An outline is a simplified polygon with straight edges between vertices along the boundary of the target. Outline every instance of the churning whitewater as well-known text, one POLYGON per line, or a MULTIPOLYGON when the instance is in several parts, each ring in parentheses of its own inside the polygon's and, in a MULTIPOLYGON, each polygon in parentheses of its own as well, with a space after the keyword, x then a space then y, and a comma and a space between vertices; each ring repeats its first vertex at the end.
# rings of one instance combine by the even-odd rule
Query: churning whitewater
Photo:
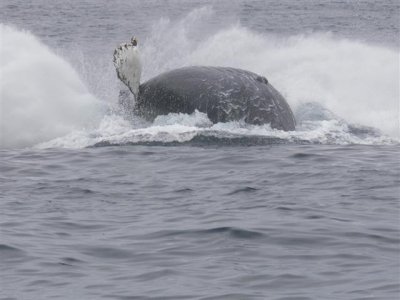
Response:
POLYGON ((151 33, 143 43, 142 54, 145 80, 171 68, 203 64, 247 69, 260 74, 267 74, 284 96, 294 111, 297 122, 296 130, 291 132, 276 130, 267 125, 255 126, 240 121, 212 124, 200 111, 184 116, 175 113, 157 118, 154 122, 148 122, 128 112, 130 108, 120 106, 118 99, 121 86, 116 78, 110 81, 113 75, 111 61, 104 70, 86 64, 75 66, 81 73, 76 72, 67 59, 58 55, 30 32, 5 25, 0 26, 3 43, 1 49, 1 67, 2 147, 56 147, 79 148, 105 143, 114 144, 189 142, 197 136, 211 136, 217 138, 242 137, 268 140, 277 138, 287 143, 370 144, 395 143, 399 138, 399 88, 397 83, 398 75, 398 51, 337 37, 331 34, 318 33, 281 38, 273 35, 255 33, 237 24, 203 36, 201 40, 195 39, 189 31, 208 19, 212 13, 208 8, 192 11, 185 19, 175 22, 163 20, 155 24, 151 33), (110 76, 99 76, 99 74, 112 72, 110 76))

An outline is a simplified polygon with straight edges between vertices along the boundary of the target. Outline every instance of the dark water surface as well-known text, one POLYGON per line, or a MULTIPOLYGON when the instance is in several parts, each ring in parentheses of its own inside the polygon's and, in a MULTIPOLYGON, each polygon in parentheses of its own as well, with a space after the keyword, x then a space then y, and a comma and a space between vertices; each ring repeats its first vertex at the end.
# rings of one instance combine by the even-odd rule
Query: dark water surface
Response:
POLYGON ((92 148, 83 150, 2 151, 1 176, 1 220, 2 236, 0 250, 3 295, 16 299, 196 299, 395 299, 399 294, 399 167, 397 146, 328 146, 275 145, 267 147, 159 147, 137 146, 92 148))
POLYGON ((310 0, 261 1, 217 0, 119 1, 1 0, 0 5, 0 76, 0 299, 216 299, 400 299, 400 166, 398 130, 400 4, 396 1, 318 1, 310 0), (238 123, 209 125, 201 114, 168 116, 149 124, 117 106, 120 87, 111 61, 114 46, 130 39, 131 35, 138 35, 144 63, 144 77, 148 78, 168 69, 195 64, 233 66, 263 74, 281 91, 293 109, 297 120, 296 132, 282 132, 263 126, 249 126, 238 123), (78 116, 83 109, 84 120, 96 113, 100 123, 85 127, 78 116), (97 111, 94 99, 107 104, 107 109, 97 111), (88 95, 94 105, 78 106, 88 95))

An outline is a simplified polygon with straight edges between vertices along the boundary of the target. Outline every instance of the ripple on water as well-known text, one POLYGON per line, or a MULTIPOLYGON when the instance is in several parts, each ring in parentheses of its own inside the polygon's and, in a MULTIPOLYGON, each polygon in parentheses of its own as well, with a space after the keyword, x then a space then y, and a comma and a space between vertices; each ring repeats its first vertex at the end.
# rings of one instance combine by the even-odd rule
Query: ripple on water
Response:
POLYGON ((4 263, 8 263, 21 262, 25 261, 29 259, 27 252, 21 249, 10 245, 4 244, 0 244, 0 260, 4 263))
POLYGON ((227 194, 227 195, 231 195, 243 193, 250 193, 255 192, 260 189, 258 189, 253 187, 245 186, 247 187, 240 188, 233 191, 227 194))
POLYGON ((204 230, 202 229, 198 230, 194 229, 190 230, 178 230, 160 231, 148 234, 144 237, 147 239, 159 238, 172 237, 185 237, 202 238, 211 236, 222 237, 230 237, 236 239, 256 239, 261 238, 265 236, 265 234, 261 232, 252 230, 248 230, 232 227, 217 227, 213 228, 204 230))

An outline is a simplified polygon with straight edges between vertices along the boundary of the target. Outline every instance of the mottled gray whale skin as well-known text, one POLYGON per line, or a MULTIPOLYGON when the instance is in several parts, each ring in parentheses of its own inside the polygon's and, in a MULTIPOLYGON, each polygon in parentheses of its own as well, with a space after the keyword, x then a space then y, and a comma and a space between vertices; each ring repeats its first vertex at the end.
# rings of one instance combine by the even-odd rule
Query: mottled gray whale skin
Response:
POLYGON ((273 128, 288 131, 295 130, 295 119, 289 106, 281 94, 268 82, 266 78, 245 70, 226 67, 191 66, 173 70, 159 75, 140 85, 135 105, 135 112, 152 121, 156 116, 171 113, 192 113, 196 110, 207 114, 208 118, 214 123, 243 120, 250 124, 269 124, 273 128))

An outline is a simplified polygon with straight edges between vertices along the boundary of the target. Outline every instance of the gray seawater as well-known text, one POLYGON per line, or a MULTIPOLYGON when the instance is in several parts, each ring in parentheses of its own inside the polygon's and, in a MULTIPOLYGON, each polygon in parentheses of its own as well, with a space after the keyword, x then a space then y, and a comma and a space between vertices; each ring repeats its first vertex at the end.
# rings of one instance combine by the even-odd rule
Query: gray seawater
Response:
POLYGON ((17 299, 276 299, 396 299, 399 294, 399 171, 397 147, 273 145, 260 147, 130 146, 93 148, 76 151, 45 150, 37 151, 2 152, 2 244, 0 249, 2 260, 2 294, 17 299))
MULTIPOLYGON (((314 104, 303 105, 295 112, 299 121, 297 133, 289 134, 236 125, 218 125, 205 130, 201 115, 180 119, 175 116, 149 125, 135 118, 119 127, 121 119, 116 118, 119 87, 111 62, 111 55, 115 45, 128 39, 134 33, 148 45, 156 41, 168 42, 177 39, 179 49, 167 50, 145 48, 146 77, 187 62, 177 60, 176 56, 190 54, 211 37, 218 37, 218 29, 226 27, 232 38, 247 36, 290 37, 306 34, 317 38, 327 32, 335 38, 358 41, 375 54, 376 47, 399 52, 399 4, 395 1, 177 1, 4 1, 0 2, 0 22, 20 30, 28 30, 75 69, 91 93, 111 105, 111 118, 100 127, 40 140, 44 135, 37 129, 38 142, 0 147, 0 299, 330 299, 398 299, 400 295, 400 182, 399 141, 382 133, 382 129, 355 125, 314 104), (189 41, 179 35, 186 30, 193 36, 189 41), (240 28, 230 32, 229 25, 238 23, 240 28), (149 60, 148 53, 152 53, 154 61, 149 60)), ((1 123, 4 146, 22 133, 20 124, 9 127, 1 123), (16 128, 13 136, 9 128, 16 128)), ((58 120, 50 119, 48 111, 41 111, 42 117, 29 121, 32 127, 43 118, 56 128, 58 120)), ((285 91, 285 82, 272 72, 273 79, 285 91)), ((3 123, 10 105, 4 105, 0 115, 3 123)), ((256 47, 261 42, 256 38, 248 40, 256 47)), ((353 46, 342 41, 341 47, 353 46)), ((133 117, 122 112, 124 119, 133 117)), ((28 105, 23 109, 33 112, 28 105)))

